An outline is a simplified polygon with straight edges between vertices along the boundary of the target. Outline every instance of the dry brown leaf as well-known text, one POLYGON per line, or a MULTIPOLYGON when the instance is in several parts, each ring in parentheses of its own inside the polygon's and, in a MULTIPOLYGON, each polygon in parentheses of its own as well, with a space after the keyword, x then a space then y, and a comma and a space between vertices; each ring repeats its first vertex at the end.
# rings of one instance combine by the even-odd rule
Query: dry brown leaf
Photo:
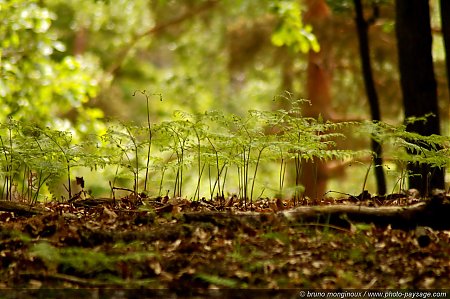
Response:
POLYGON ((154 271, 156 275, 160 275, 162 271, 162 269, 160 263, 157 261, 151 261, 149 264, 150 268, 154 271))

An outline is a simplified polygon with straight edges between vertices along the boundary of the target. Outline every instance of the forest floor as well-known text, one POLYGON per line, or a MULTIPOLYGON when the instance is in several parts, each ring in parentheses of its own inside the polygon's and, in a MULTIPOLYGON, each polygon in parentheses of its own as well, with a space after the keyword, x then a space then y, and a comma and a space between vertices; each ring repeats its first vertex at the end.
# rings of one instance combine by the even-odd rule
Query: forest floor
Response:
MULTIPOLYGON (((0 298, 60 298, 63 290, 65 298, 130 298, 137 294, 152 297, 184 298, 192 295, 201 296, 214 294, 218 297, 249 297, 242 290, 258 293, 258 298, 299 298, 300 290, 345 290, 349 289, 372 290, 447 290, 445 298, 450 297, 450 231, 426 229, 426 239, 418 239, 416 230, 401 230, 386 226, 353 223, 347 228, 322 223, 293 221, 279 215, 278 211, 293 209, 291 201, 259 200, 253 203, 252 211, 241 201, 190 201, 183 199, 133 199, 128 197, 118 200, 78 200, 71 203, 55 203, 38 204, 34 207, 38 213, 30 214, 7 211, 0 212, 0 298)), ((381 205, 407 205, 414 202, 404 196, 382 201, 381 205)), ((344 204, 355 205, 353 198, 324 200, 316 204, 323 205, 344 204)), ((357 203, 367 206, 375 204, 373 197, 357 203)))

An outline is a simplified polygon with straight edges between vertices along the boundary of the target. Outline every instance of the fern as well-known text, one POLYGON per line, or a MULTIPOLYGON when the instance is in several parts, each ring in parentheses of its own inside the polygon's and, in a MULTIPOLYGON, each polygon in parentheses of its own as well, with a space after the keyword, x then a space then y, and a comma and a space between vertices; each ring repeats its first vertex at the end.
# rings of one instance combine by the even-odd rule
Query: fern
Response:
MULTIPOLYGON (((111 187, 114 192, 120 178, 125 183, 131 179, 133 186, 132 191, 136 197, 140 195, 141 185, 147 193, 147 181, 157 182, 156 191, 159 196, 168 189, 172 189, 174 197, 184 196, 184 183, 190 178, 194 184, 192 198, 199 200, 203 181, 208 180, 210 197, 224 198, 226 183, 235 178, 238 186, 238 194, 246 206, 248 199, 252 203, 255 197, 255 191, 261 184, 265 188, 277 190, 279 195, 292 188, 296 202, 301 198, 303 190, 300 181, 303 161, 348 160, 371 152, 337 149, 336 141, 347 137, 341 131, 347 128, 374 136, 379 142, 392 144, 391 156, 401 165, 409 163, 427 164, 436 167, 444 167, 450 165, 450 137, 436 135, 424 136, 406 131, 406 125, 395 126, 380 122, 345 122, 335 123, 302 116, 301 106, 305 104, 304 100, 295 101, 288 98, 292 106, 286 110, 268 111, 252 110, 244 115, 236 115, 215 111, 211 111, 201 114, 193 114, 177 111, 171 120, 151 124, 149 118, 146 125, 118 122, 111 122, 103 136, 87 135, 82 138, 69 132, 22 123, 11 119, 0 124, 0 160, 1 196, 10 200, 17 197, 36 202, 44 184, 49 185, 54 197, 60 178, 64 177, 67 185, 67 198, 74 196, 70 184, 73 169, 77 167, 88 167, 92 171, 109 166, 115 166, 111 187), (278 186, 273 188, 261 183, 262 166, 276 163, 278 186), (288 167, 294 167, 295 186, 285 187, 285 175, 288 167), (236 171, 236 176, 229 178, 236 171)), ((424 121, 420 118, 405 122, 424 121)))
MULTIPOLYGON (((396 160, 406 162, 425 164, 431 165, 433 167, 444 167, 450 165, 450 155, 448 155, 450 146, 450 137, 435 134, 428 136, 424 136, 417 133, 406 131, 406 125, 395 126, 380 122, 367 122, 365 125, 365 131, 372 133, 374 137, 381 143, 390 143, 394 146, 395 150, 394 156, 396 160), (399 151, 398 148, 403 148, 405 151, 399 151)), ((423 118, 414 118, 412 119, 408 119, 406 123, 412 123, 418 121, 423 121, 423 118)))
MULTIPOLYGON (((423 117, 408 118, 403 125, 396 126, 381 122, 365 122, 361 128, 361 131, 370 133, 380 144, 387 144, 391 146, 391 153, 387 152, 388 156, 390 154, 395 161, 404 168, 409 163, 425 164, 431 167, 442 168, 450 166, 450 137, 435 134, 428 136, 424 136, 414 132, 407 131, 407 125, 426 120, 428 116, 423 117)), ((402 170, 399 180, 401 182, 408 173, 402 170)), ((402 185, 401 183, 400 190, 402 185)))

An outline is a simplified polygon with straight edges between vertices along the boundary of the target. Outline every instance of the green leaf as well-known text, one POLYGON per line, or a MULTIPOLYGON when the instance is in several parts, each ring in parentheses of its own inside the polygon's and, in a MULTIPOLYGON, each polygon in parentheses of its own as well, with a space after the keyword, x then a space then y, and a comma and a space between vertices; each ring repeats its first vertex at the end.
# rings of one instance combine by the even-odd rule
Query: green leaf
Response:
POLYGON ((318 42, 312 31, 312 27, 309 25, 304 25, 302 19, 300 5, 297 1, 277 1, 274 6, 274 10, 277 16, 280 18, 280 22, 271 36, 271 40, 274 45, 279 47, 286 46, 296 52, 306 53, 312 50, 316 52, 320 51, 320 47, 318 42))
POLYGON ((238 286, 238 282, 236 280, 215 275, 211 274, 206 274, 200 273, 195 276, 198 278, 212 284, 225 287, 234 288, 238 286))

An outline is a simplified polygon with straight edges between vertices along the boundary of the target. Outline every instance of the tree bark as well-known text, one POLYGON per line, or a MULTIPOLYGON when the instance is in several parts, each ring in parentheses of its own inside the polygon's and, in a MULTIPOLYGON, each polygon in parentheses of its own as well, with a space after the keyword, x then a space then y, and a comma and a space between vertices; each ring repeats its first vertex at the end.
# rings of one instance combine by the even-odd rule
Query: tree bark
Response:
POLYGON ((84 54, 87 48, 88 44, 88 31, 87 29, 82 27, 78 29, 75 33, 73 49, 73 54, 76 56, 84 54))
MULTIPOLYGON (((369 101, 371 117, 373 121, 379 121, 381 120, 378 96, 375 86, 373 76, 371 63, 369 41, 368 34, 369 24, 364 17, 361 0, 354 0, 354 3, 356 15, 355 19, 359 42, 359 48, 363 75, 366 92, 369 101)), ((372 138, 371 143, 372 150, 375 156, 374 159, 376 183, 377 185, 377 193, 383 196, 386 192, 386 182, 383 167, 382 148, 381 143, 372 138)))
MULTIPOLYGON (((317 118, 320 114, 324 120, 329 120, 333 118, 331 89, 332 79, 332 71, 331 66, 333 57, 331 48, 333 37, 331 34, 332 25, 331 20, 331 11, 325 0, 306 0, 305 4, 307 8, 304 18, 305 23, 311 24, 314 29, 314 33, 319 41, 320 47, 320 52, 309 51, 308 56, 307 76, 306 89, 307 99, 311 102, 310 106, 306 105, 302 108, 303 116, 317 118)), ((326 190, 327 181, 329 176, 326 162, 316 159, 313 161, 302 161, 301 183, 305 188, 304 195, 314 200, 322 197, 326 190)))
POLYGON ((44 210, 39 208, 36 206, 32 206, 28 204, 10 201, 8 200, 0 200, 0 211, 12 212, 20 216, 32 216, 42 214, 44 213, 44 210))
POLYGON ((409 206, 370 207, 354 205, 339 205, 300 207, 292 210, 282 211, 278 213, 293 221, 307 223, 321 223, 335 225, 341 227, 349 227, 351 223, 356 223, 360 222, 367 223, 371 223, 381 226, 386 226, 390 225, 393 228, 405 229, 407 230, 414 229, 418 226, 424 226, 439 230, 448 230, 450 226, 448 219, 450 212, 450 202, 443 197, 439 198, 436 198, 428 202, 424 202, 409 206))
POLYGON ((449 91, 450 91, 450 1, 446 0, 440 0, 440 4, 441 24, 445 50, 446 62, 447 79, 449 91))
MULTIPOLYGON (((422 135, 440 134, 439 119, 439 113, 437 97, 437 86, 434 74, 432 52, 432 41, 428 0, 396 0, 396 33, 398 44, 398 48, 399 66, 405 118, 412 117, 421 117, 431 113, 435 116, 429 118, 427 122, 416 122, 407 125, 407 130, 411 132, 416 132, 422 135)), ((418 189, 423 194, 429 193, 434 188, 444 188, 444 169, 434 167, 424 164, 408 163, 409 177, 409 187, 418 189)))
POLYGON ((232 221, 236 223, 255 223, 255 220, 260 220, 261 224, 275 216, 286 219, 292 223, 300 223, 304 225, 318 225, 333 226, 346 229, 350 229, 353 223, 365 223, 372 224, 383 227, 390 226, 397 229, 412 230, 417 228, 418 226, 429 227, 436 230, 446 230, 450 229, 450 223, 447 218, 450 213, 450 198, 442 194, 432 197, 429 201, 407 206, 393 206, 371 207, 356 204, 352 205, 346 204, 314 206, 303 206, 275 213, 247 212, 238 212, 234 213, 224 212, 187 212, 182 214, 186 223, 199 221, 203 222, 222 223, 229 223, 232 221))

